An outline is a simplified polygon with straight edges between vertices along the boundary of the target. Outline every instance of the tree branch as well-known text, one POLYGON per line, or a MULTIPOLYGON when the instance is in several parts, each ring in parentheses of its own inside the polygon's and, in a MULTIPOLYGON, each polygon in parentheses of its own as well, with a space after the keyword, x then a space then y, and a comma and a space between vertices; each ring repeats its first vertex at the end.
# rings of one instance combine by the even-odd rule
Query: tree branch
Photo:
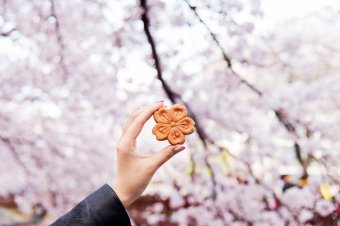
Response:
POLYGON ((150 21, 148 16, 147 13, 148 13, 147 0, 141 0, 141 6, 144 11, 141 17, 144 27, 144 31, 146 35, 147 39, 152 51, 152 56, 154 60, 154 65, 156 69, 157 73, 157 79, 161 82, 163 89, 168 97, 172 103, 176 103, 176 99, 180 98, 179 97, 179 94, 175 93, 168 85, 164 80, 162 74, 162 72, 160 60, 156 49, 156 45, 152 36, 149 29, 150 25, 150 21))
MULTIPOLYGON (((275 197, 279 200, 275 195, 271 188, 266 185, 255 176, 251 168, 251 165, 239 157, 230 152, 228 148, 220 146, 214 142, 211 138, 208 137, 204 129, 200 126, 199 121, 193 111, 190 107, 190 105, 184 102, 179 94, 175 93, 163 78, 160 60, 157 50, 155 42, 149 28, 150 26, 150 21, 148 15, 148 11, 147 0, 140 0, 140 5, 143 10, 143 13, 141 17, 144 27, 144 31, 147 37, 148 42, 151 48, 154 61, 154 65, 156 69, 157 73, 157 78, 161 83, 164 90, 167 96, 173 104, 178 101, 182 103, 186 106, 192 117, 196 123, 197 132, 205 150, 209 145, 211 145, 223 151, 226 151, 230 156, 239 161, 245 165, 251 177, 254 178, 255 182, 273 193, 275 197)), ((217 186, 216 178, 215 174, 211 165, 208 160, 207 156, 205 156, 204 161, 207 166, 211 172, 211 178, 213 185, 213 190, 212 197, 214 201, 217 197, 216 184, 217 186)), ((255 92, 261 96, 263 92, 261 92, 241 78, 240 76, 239 79, 245 83, 255 92)), ((225 54, 224 54, 225 60, 230 58, 225 54)), ((220 209, 216 208, 217 214, 219 214, 219 210, 220 209)), ((297 219, 293 212, 294 219, 297 219)), ((223 214, 221 219, 224 220, 223 214)), ((220 49, 224 52, 223 48, 220 49)), ((216 40, 217 42, 216 36, 214 36, 216 40)))
MULTIPOLYGON (((159 55, 158 55, 155 42, 151 34, 149 29, 150 23, 149 19, 147 15, 148 11, 146 0, 141 0, 141 6, 143 9, 142 19, 144 26, 144 30, 148 40, 150 47, 151 45, 152 54, 155 63, 155 67, 157 72, 157 77, 161 82, 167 96, 173 104, 179 101, 185 105, 190 113, 195 122, 198 135, 201 141, 204 148, 207 149, 209 145, 211 145, 217 148, 221 151, 226 151, 230 156, 244 164, 250 174, 255 180, 258 183, 260 183, 259 179, 253 173, 250 165, 246 162, 237 156, 230 152, 228 148, 217 145, 212 139, 208 137, 204 129, 200 125, 199 121, 194 112, 190 107, 190 105, 184 102, 179 94, 175 93, 163 78, 162 74, 162 70, 160 64, 159 55)), ((212 173, 212 181, 214 187, 217 184, 215 175, 212 169, 212 167, 206 156, 203 161, 212 173)), ((213 191, 213 197, 216 197, 217 194, 216 191, 213 191)), ((190 160, 194 163, 192 156, 190 160)))
MULTIPOLYGON (((280 108, 273 111, 275 112, 276 117, 279 121, 289 133, 294 135, 296 137, 297 135, 295 126, 288 120, 288 116, 286 111, 284 109, 280 108)), ((308 174, 307 169, 310 163, 310 161, 303 159, 302 154, 301 146, 299 144, 295 139, 294 141, 294 145, 293 145, 296 158, 301 166, 303 170, 303 176, 308 176, 308 174)))
POLYGON ((223 57, 223 58, 227 65, 227 67, 232 74, 239 79, 240 82, 244 84, 250 89, 254 92, 259 96, 263 95, 262 94, 262 92, 253 85, 248 82, 244 79, 239 74, 234 71, 232 62, 231 58, 226 52, 219 41, 216 34, 213 32, 212 31, 205 21, 204 21, 198 13, 196 7, 191 5, 188 0, 184 0, 188 6, 192 11, 203 26, 205 27, 212 39, 215 43, 219 49, 223 57))
MULTIPOLYGON (((198 119, 191 108, 188 103, 184 102, 179 94, 175 93, 163 78, 160 60, 159 55, 158 55, 155 42, 149 28, 150 26, 150 21, 148 15, 148 11, 147 0, 141 0, 140 5, 143 10, 141 18, 142 22, 143 20, 144 29, 147 39, 152 51, 152 55, 154 60, 154 65, 156 69, 157 73, 157 79, 161 82, 163 89, 167 96, 173 104, 177 102, 181 102, 187 108, 190 115, 195 122, 196 131, 201 141, 204 148, 206 149, 208 144, 207 141, 209 140, 207 135, 203 128, 200 124, 198 119)), ((217 194, 215 189, 216 185, 216 178, 212 168, 206 156, 205 155, 204 161, 206 165, 211 171, 211 177, 213 185, 213 192, 212 196, 214 200, 217 194)), ((195 173, 195 163, 191 155, 191 159, 193 166, 193 176, 195 173)))
MULTIPOLYGON (((200 22, 206 29, 212 38, 212 39, 218 47, 222 54, 224 61, 226 61, 229 71, 250 89, 260 97, 263 95, 262 91, 261 91, 253 85, 248 82, 244 79, 238 73, 234 71, 230 55, 229 57, 219 41, 218 40, 216 34, 212 32, 208 25, 205 22, 198 13, 196 7, 191 5, 188 0, 184 0, 188 6, 193 12, 194 14, 200 22)), ((296 157, 303 169, 303 174, 308 176, 307 169, 309 165, 309 161, 303 159, 302 156, 302 152, 301 147, 298 142, 294 139, 294 147, 295 155, 296 157)), ((278 120, 284 127, 287 131, 295 136, 296 136, 295 130, 295 126, 289 121, 288 117, 284 117, 279 112, 285 109, 280 109, 282 110, 273 110, 278 120)))
POLYGON ((57 42, 59 46, 59 58, 60 56, 59 63, 61 68, 65 76, 66 75, 67 77, 68 73, 68 69, 65 63, 65 57, 64 53, 65 45, 64 40, 62 35, 61 30, 59 19, 57 15, 54 0, 50 0, 51 6, 50 10, 51 12, 51 18, 52 16, 55 20, 55 29, 57 40, 57 42))
POLYGON ((0 140, 9 148, 10 152, 14 158, 17 162, 19 166, 23 167, 24 170, 27 176, 31 174, 30 173, 28 167, 26 165, 21 159, 15 147, 15 146, 9 138, 0 136, 0 140))
POLYGON ((152 35, 151 34, 149 27, 150 27, 150 22, 149 18, 147 14, 148 13, 147 0, 141 0, 141 6, 144 11, 141 17, 142 20, 144 25, 144 31, 146 35, 147 39, 152 51, 152 56, 154 60, 154 65, 156 69, 157 73, 157 78, 161 83, 164 91, 166 95, 173 104, 177 102, 178 101, 184 104, 188 110, 188 111, 190 115, 194 120, 196 124, 197 133, 198 133, 200 139, 205 147, 207 146, 207 140, 209 140, 207 135, 204 130, 200 124, 198 119, 197 116, 192 112, 194 112, 189 105, 189 104, 182 100, 181 96, 177 93, 171 89, 171 88, 165 80, 164 80, 161 67, 160 59, 156 49, 156 45, 152 35))
POLYGON ((5 37, 7 37, 11 35, 11 33, 12 33, 17 30, 14 28, 12 28, 12 29, 8 31, 0 32, 0 36, 5 37))

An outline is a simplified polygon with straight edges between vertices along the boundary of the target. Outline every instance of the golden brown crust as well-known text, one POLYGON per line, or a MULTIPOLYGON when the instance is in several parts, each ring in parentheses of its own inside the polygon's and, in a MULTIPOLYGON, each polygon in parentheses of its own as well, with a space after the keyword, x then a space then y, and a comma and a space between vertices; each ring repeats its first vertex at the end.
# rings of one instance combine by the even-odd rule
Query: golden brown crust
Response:
POLYGON ((171 116, 168 111, 165 107, 163 107, 161 108, 153 114, 154 118, 157 123, 168 123, 172 120, 171 117, 171 116))
POLYGON ((183 144, 185 141, 185 137, 183 133, 176 127, 171 127, 170 131, 168 135, 168 140, 170 143, 170 144, 174 145, 179 144, 183 144))
POLYGON ((195 130, 195 126, 194 128, 195 122, 191 118, 187 116, 187 111, 185 107, 178 104, 176 104, 168 109, 164 107, 161 108, 153 114, 156 124, 153 128, 152 132, 156 137, 157 140, 162 141, 168 139, 169 143, 173 145, 182 144, 185 142, 185 135, 192 134, 195 130))
POLYGON ((153 127, 152 132, 155 136, 156 135, 157 140, 161 141, 166 140, 170 131, 171 127, 169 124, 158 123, 153 127))
POLYGON ((179 128, 182 133, 186 134, 190 134, 194 132, 195 131, 195 127, 192 125, 195 125, 195 123, 190 117, 186 117, 176 122, 177 128, 179 128))

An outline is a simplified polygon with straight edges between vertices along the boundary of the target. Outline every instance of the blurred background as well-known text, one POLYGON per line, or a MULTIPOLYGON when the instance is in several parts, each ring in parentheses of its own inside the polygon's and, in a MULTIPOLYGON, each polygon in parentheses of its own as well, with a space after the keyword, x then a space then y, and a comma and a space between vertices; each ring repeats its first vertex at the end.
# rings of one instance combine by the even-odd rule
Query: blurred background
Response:
MULTIPOLYGON (((230 225, 234 226, 339 225, 340 179, 340 2, 333 0, 213 0, 209 1, 169 0, 112 1, 104 0, 38 0, 34 1, 14 0, 0 0, 0 225, 47 225, 104 183, 111 183, 113 178, 115 145, 121 133, 121 126, 131 113, 142 106, 164 100, 168 106, 177 103, 185 105, 197 123, 197 133, 187 137, 187 150, 175 156, 156 174, 143 196, 128 211, 135 225, 182 226, 230 225)), ((156 140, 150 131, 155 123, 150 119, 138 140, 139 151, 151 154, 168 144, 156 140)))

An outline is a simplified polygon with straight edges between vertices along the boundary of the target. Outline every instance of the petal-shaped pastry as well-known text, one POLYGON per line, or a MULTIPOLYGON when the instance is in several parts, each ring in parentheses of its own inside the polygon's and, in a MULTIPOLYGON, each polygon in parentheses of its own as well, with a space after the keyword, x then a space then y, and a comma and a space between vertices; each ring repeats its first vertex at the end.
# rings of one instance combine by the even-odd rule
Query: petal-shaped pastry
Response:
POLYGON ((159 123, 170 123, 172 119, 171 116, 171 112, 170 114, 169 110, 164 107, 161 108, 155 112, 153 116, 154 116, 155 121, 159 123))
POLYGON ((187 116, 187 111, 185 107, 178 104, 173 105, 170 109, 172 111, 172 115, 173 121, 177 122, 178 121, 183 118, 187 116))
POLYGON ((187 117, 184 118, 176 122, 177 128, 182 131, 185 135, 188 134, 190 134, 194 132, 195 130, 195 126, 194 128, 195 123, 191 118, 187 117))
POLYGON ((168 141, 169 139, 170 144, 174 145, 179 144, 183 144, 185 142, 185 138, 183 133, 177 128, 176 127, 172 127, 170 130, 170 132, 168 136, 168 141))
POLYGON ((155 123, 157 124, 153 127, 152 132, 155 136, 156 135, 157 140, 162 141, 166 139, 167 139, 168 136, 170 131, 171 127, 169 124, 157 123, 155 123))

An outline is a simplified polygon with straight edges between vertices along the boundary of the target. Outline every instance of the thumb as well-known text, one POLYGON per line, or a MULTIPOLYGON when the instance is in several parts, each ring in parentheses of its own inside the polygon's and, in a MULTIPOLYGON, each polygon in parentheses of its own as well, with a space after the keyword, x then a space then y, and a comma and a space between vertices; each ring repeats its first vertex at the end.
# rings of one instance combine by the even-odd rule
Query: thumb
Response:
POLYGON ((180 145, 175 146, 171 145, 169 145, 158 152, 151 157, 153 158, 151 158, 156 167, 155 171, 156 170, 162 165, 170 159, 176 154, 184 150, 185 148, 184 146, 180 145))

